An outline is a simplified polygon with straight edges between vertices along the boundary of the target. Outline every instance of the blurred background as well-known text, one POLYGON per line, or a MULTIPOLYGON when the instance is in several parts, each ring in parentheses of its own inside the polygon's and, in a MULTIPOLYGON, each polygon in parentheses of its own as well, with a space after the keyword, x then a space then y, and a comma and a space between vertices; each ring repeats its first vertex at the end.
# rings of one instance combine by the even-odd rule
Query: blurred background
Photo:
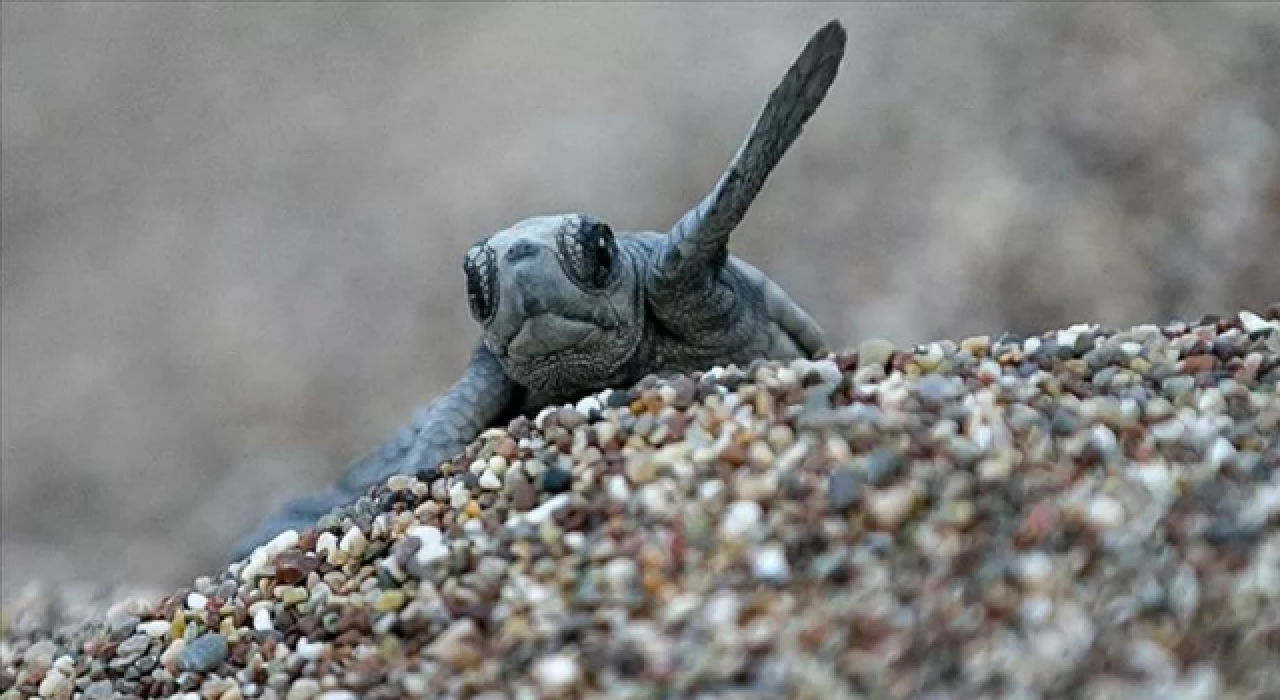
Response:
POLYGON ((2 577, 4 591, 38 577, 174 586, 219 567, 230 543, 285 499, 322 487, 461 374, 476 332, 467 312, 459 260, 471 241, 532 214, 591 211, 623 230, 666 229, 713 184, 778 78, 815 28, 835 15, 849 30, 848 54, 826 104, 773 176, 733 241, 733 249, 781 282, 845 346, 874 335, 904 343, 1009 330, 1031 332, 1085 320, 1120 326, 1261 307, 1280 298, 1280 5, 689 4, 3 4, 2 577))

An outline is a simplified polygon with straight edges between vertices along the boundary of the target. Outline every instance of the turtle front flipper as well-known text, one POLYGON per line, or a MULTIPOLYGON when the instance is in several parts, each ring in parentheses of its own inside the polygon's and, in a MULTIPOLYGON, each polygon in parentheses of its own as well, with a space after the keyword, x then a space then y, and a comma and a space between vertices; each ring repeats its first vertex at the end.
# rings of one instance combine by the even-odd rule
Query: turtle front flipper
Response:
POLYGON ((823 101, 836 75, 844 53, 847 34, 838 21, 833 20, 814 34, 773 91, 755 122, 750 133, 711 192, 674 225, 656 257, 651 286, 660 307, 700 293, 725 263, 729 236, 743 218, 768 176, 800 134, 804 125, 823 101))
POLYGON ((412 474, 431 469, 461 452, 485 429, 511 411, 520 389, 505 373, 492 353, 482 343, 474 350, 471 362, 463 377, 444 394, 418 412, 412 423, 381 447, 351 465, 341 479, 327 490, 290 501, 268 518, 253 532, 237 542, 232 549, 232 560, 238 560, 247 556, 256 548, 288 529, 303 530, 315 524, 317 520, 334 509, 354 502, 370 487, 395 474, 412 474))

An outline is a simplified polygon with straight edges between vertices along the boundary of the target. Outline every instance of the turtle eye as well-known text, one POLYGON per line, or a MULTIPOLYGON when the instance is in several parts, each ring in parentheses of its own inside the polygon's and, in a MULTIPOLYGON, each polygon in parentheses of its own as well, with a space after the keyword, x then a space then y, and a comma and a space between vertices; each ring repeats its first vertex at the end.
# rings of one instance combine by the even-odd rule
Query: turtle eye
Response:
POLYGON ((491 319, 497 307, 497 297, 496 270, 493 251, 488 245, 478 244, 470 249, 464 257, 463 266, 466 278, 468 302, 473 319, 480 323, 484 323, 491 319))
POLYGON ((579 283, 588 288, 598 290, 603 289, 611 283, 615 277, 616 245, 613 232, 607 223, 590 218, 585 217, 580 219, 576 227, 566 227, 559 237, 560 248, 569 269, 579 283))

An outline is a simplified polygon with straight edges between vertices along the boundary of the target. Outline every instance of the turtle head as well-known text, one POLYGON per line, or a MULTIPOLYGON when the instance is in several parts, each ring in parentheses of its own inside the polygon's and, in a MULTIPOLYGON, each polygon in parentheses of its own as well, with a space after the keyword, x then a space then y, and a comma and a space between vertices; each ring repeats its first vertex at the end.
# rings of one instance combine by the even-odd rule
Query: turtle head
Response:
POLYGON ((640 280, 626 248, 620 245, 608 224, 588 215, 575 213, 529 218, 477 242, 466 252, 463 262, 471 315, 483 327, 483 341, 515 382, 534 389, 557 394, 588 390, 614 379, 639 348, 644 327, 640 280))

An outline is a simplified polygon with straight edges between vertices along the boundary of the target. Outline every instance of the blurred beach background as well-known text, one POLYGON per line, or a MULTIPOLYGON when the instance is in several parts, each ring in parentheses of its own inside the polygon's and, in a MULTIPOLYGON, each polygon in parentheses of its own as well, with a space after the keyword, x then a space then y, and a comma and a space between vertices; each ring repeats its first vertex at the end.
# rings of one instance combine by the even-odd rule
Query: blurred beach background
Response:
POLYGON ((471 4, 5 3, 2 12, 2 490, 0 591, 37 578, 173 586, 219 568, 231 543, 287 498, 322 488, 461 374, 477 332, 467 313, 459 259, 472 240, 530 215, 578 210, 597 214, 621 230, 665 230, 714 183, 774 84, 815 28, 837 16, 850 32, 846 59, 826 103, 774 173, 731 246, 778 281, 819 319, 837 347, 877 335, 902 343, 1096 322, 1116 326, 1262 307, 1280 297, 1280 5, 1272 4, 471 4))

